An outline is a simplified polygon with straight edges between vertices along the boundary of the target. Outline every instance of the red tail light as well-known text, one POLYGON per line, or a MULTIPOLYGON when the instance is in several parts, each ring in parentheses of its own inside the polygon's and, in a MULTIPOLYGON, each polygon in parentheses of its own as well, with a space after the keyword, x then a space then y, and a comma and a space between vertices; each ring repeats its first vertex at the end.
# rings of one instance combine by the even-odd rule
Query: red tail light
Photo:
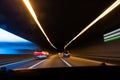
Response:
POLYGON ((36 51, 33 53, 36 57, 38 55, 42 55, 43 54, 42 50, 41 52, 36 51))

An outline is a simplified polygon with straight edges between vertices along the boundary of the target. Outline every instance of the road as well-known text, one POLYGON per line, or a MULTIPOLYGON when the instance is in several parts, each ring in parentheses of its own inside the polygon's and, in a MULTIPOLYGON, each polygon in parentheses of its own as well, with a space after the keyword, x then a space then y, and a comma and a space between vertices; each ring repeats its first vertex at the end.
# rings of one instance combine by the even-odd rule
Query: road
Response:
MULTIPOLYGON (((18 62, 4 65, 1 65, 0 67, 4 67, 3 66, 7 68, 8 69, 22 69, 20 68, 25 69, 23 68, 27 69, 25 68, 29 69, 31 69, 35 68, 33 69, 38 68, 49 68, 64 67, 76 67, 80 66, 78 67, 83 66, 100 66, 102 62, 91 60, 86 59, 77 57, 71 56, 68 58, 59 57, 56 53, 56 55, 52 55, 50 56, 46 59, 39 59, 33 58, 31 59, 18 62)), ((113 66, 114 64, 107 63, 107 65, 113 66)))

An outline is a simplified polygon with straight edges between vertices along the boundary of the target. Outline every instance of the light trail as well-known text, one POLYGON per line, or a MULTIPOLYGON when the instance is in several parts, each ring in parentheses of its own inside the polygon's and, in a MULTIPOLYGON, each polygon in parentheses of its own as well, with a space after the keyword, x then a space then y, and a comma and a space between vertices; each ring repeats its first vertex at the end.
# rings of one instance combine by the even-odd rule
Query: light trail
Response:
POLYGON ((79 33, 76 35, 78 36, 76 36, 64 46, 64 48, 65 50, 68 45, 69 45, 81 35, 86 31, 93 25, 98 21, 109 13, 120 4, 120 0, 115 1, 110 7, 109 7, 102 13, 94 20, 87 26, 79 33))
POLYGON ((46 38, 47 40, 53 48, 57 49, 52 43, 46 34, 41 25, 37 18, 37 17, 29 1, 30 0, 23 0, 24 3, 31 14, 37 24, 39 28, 42 32, 46 38))

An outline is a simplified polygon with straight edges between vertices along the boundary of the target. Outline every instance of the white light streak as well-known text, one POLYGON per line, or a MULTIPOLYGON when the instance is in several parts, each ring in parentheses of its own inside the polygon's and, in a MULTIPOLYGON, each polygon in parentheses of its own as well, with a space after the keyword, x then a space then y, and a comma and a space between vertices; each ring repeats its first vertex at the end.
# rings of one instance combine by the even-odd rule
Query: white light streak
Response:
POLYGON ((111 37, 119 36, 120 34, 120 32, 117 33, 104 37, 104 39, 113 38, 111 37))
POLYGON ((78 36, 76 36, 69 42, 64 46, 64 49, 69 45, 81 35, 86 31, 93 25, 98 21, 105 16, 115 8, 120 4, 120 0, 115 1, 110 7, 109 7, 101 14, 94 20, 87 26, 79 33, 76 35, 78 36))
POLYGON ((46 38, 47 40, 53 48, 57 49, 51 42, 43 29, 39 21, 38 20, 36 15, 29 1, 30 0, 23 0, 23 1, 31 14, 37 24, 39 28, 42 32, 46 38))
POLYGON ((116 29, 118 30, 115 30, 106 34, 104 34, 104 37, 108 36, 115 33, 120 32, 120 29, 116 29))

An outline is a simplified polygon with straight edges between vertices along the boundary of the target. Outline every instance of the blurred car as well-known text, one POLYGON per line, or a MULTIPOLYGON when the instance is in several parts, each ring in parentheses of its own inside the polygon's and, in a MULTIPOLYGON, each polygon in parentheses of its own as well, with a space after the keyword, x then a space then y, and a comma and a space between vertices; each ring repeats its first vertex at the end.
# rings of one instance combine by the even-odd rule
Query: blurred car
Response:
POLYGON ((34 51, 34 53, 33 53, 36 58, 41 58, 39 59, 46 58, 49 56, 49 53, 46 51, 34 51))
POLYGON ((68 51, 64 52, 63 53, 63 57, 70 57, 70 52, 68 51))

